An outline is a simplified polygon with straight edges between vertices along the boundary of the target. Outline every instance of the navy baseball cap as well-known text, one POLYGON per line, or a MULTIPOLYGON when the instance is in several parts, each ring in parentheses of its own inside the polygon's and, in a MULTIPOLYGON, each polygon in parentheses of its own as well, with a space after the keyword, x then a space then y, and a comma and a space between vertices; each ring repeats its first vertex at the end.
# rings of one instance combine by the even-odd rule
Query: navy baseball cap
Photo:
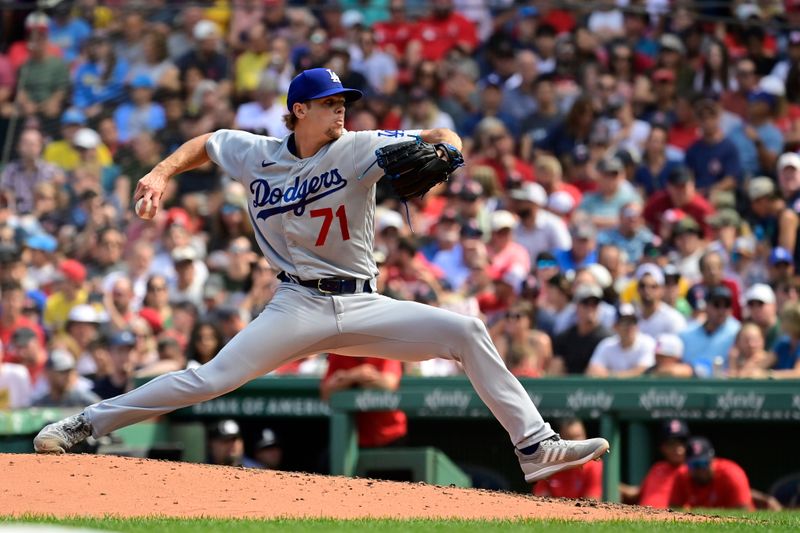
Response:
POLYGON ((314 68, 302 72, 293 79, 288 90, 287 107, 291 112, 293 104, 334 95, 343 94, 347 102, 352 102, 359 99, 364 95, 360 90, 344 88, 337 74, 327 68, 314 68))

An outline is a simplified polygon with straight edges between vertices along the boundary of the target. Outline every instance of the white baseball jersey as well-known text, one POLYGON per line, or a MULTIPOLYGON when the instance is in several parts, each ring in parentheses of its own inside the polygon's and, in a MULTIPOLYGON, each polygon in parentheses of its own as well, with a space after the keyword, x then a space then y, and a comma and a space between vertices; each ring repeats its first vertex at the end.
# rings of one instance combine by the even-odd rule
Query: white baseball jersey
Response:
POLYGON ((364 279, 374 278, 378 273, 373 257, 375 196, 375 184, 384 174, 376 163, 376 148, 410 139, 421 131, 380 131, 346 132, 338 139, 326 145, 312 157, 300 159, 287 148, 290 136, 280 139, 231 130, 219 130, 209 138, 205 146, 211 159, 229 175, 242 183, 249 193, 248 211, 261 250, 272 266, 304 280, 337 277, 364 279))

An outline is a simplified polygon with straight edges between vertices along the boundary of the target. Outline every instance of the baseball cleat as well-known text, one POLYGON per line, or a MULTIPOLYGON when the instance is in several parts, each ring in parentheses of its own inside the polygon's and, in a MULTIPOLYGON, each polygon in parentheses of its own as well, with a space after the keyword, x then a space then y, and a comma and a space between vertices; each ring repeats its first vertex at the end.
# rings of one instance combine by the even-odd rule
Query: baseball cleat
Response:
POLYGON ((63 454, 75 445, 88 438, 92 433, 91 423, 82 413, 80 414, 71 416, 60 421, 48 425, 43 428, 33 440, 35 453, 50 454, 63 454))
POLYGON ((515 449, 527 482, 535 482, 546 478, 560 471, 569 469, 586 463, 591 460, 598 459, 608 452, 610 446, 607 440, 600 438, 596 438, 580 441, 564 440, 557 434, 540 442, 538 448, 532 454, 526 455, 515 449))

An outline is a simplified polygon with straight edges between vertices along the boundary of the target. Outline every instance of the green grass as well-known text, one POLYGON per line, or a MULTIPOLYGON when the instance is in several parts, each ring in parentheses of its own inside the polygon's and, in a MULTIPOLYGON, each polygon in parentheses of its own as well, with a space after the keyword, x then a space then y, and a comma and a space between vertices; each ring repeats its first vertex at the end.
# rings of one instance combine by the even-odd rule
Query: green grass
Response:
POLYGON ((752 513, 722 512, 714 510, 708 514, 731 517, 730 521, 723 523, 681 523, 636 521, 581 522, 562 520, 481 521, 443 520, 363 520, 341 521, 327 519, 291 520, 240 520, 143 518, 131 519, 108 518, 104 519, 79 518, 71 519, 56 519, 51 517, 31 516, 19 519, 0 517, 0 526, 14 522, 43 523, 126 532, 156 532, 179 533, 210 532, 239 533, 259 532, 304 533, 310 532, 339 533, 367 532, 396 533, 436 532, 441 533, 461 532, 492 533, 496 532, 511 533, 521 532, 532 533, 577 533, 635 532, 650 533, 695 531, 702 532, 733 532, 752 533, 756 531, 783 533, 800 531, 800 512, 768 513, 764 512, 752 513))

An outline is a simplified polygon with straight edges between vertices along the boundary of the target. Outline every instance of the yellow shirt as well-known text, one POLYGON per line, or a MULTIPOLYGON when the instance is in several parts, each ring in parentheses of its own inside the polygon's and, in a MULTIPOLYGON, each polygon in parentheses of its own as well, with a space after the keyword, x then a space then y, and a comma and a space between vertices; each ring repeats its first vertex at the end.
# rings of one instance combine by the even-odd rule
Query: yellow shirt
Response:
MULTIPOLYGON (((71 171, 78 167, 80 163, 80 156, 77 150, 68 142, 64 140, 50 142, 44 150, 43 157, 44 160, 57 166, 66 171, 71 171)), ((97 158, 101 166, 106 167, 113 164, 113 159, 109 150, 104 144, 100 144, 97 148, 97 158)))
MULTIPOLYGON (((622 291, 620 295, 620 301, 623 303, 639 303, 638 284, 637 280, 633 279, 628 284, 622 291)), ((690 287, 686 278, 681 277, 678 284, 680 297, 685 297, 690 287)))
POLYGON ((63 292, 58 292, 54 293, 47 298, 43 315, 43 319, 45 326, 52 330, 63 330, 66 324, 69 313, 73 307, 86 303, 88 296, 88 291, 84 289, 79 291, 74 300, 67 300, 63 292))
POLYGON ((256 54, 248 51, 241 54, 236 61, 235 68, 235 86, 237 93, 255 90, 257 88, 261 74, 269 64, 270 58, 270 54, 266 52, 260 54, 256 54))

